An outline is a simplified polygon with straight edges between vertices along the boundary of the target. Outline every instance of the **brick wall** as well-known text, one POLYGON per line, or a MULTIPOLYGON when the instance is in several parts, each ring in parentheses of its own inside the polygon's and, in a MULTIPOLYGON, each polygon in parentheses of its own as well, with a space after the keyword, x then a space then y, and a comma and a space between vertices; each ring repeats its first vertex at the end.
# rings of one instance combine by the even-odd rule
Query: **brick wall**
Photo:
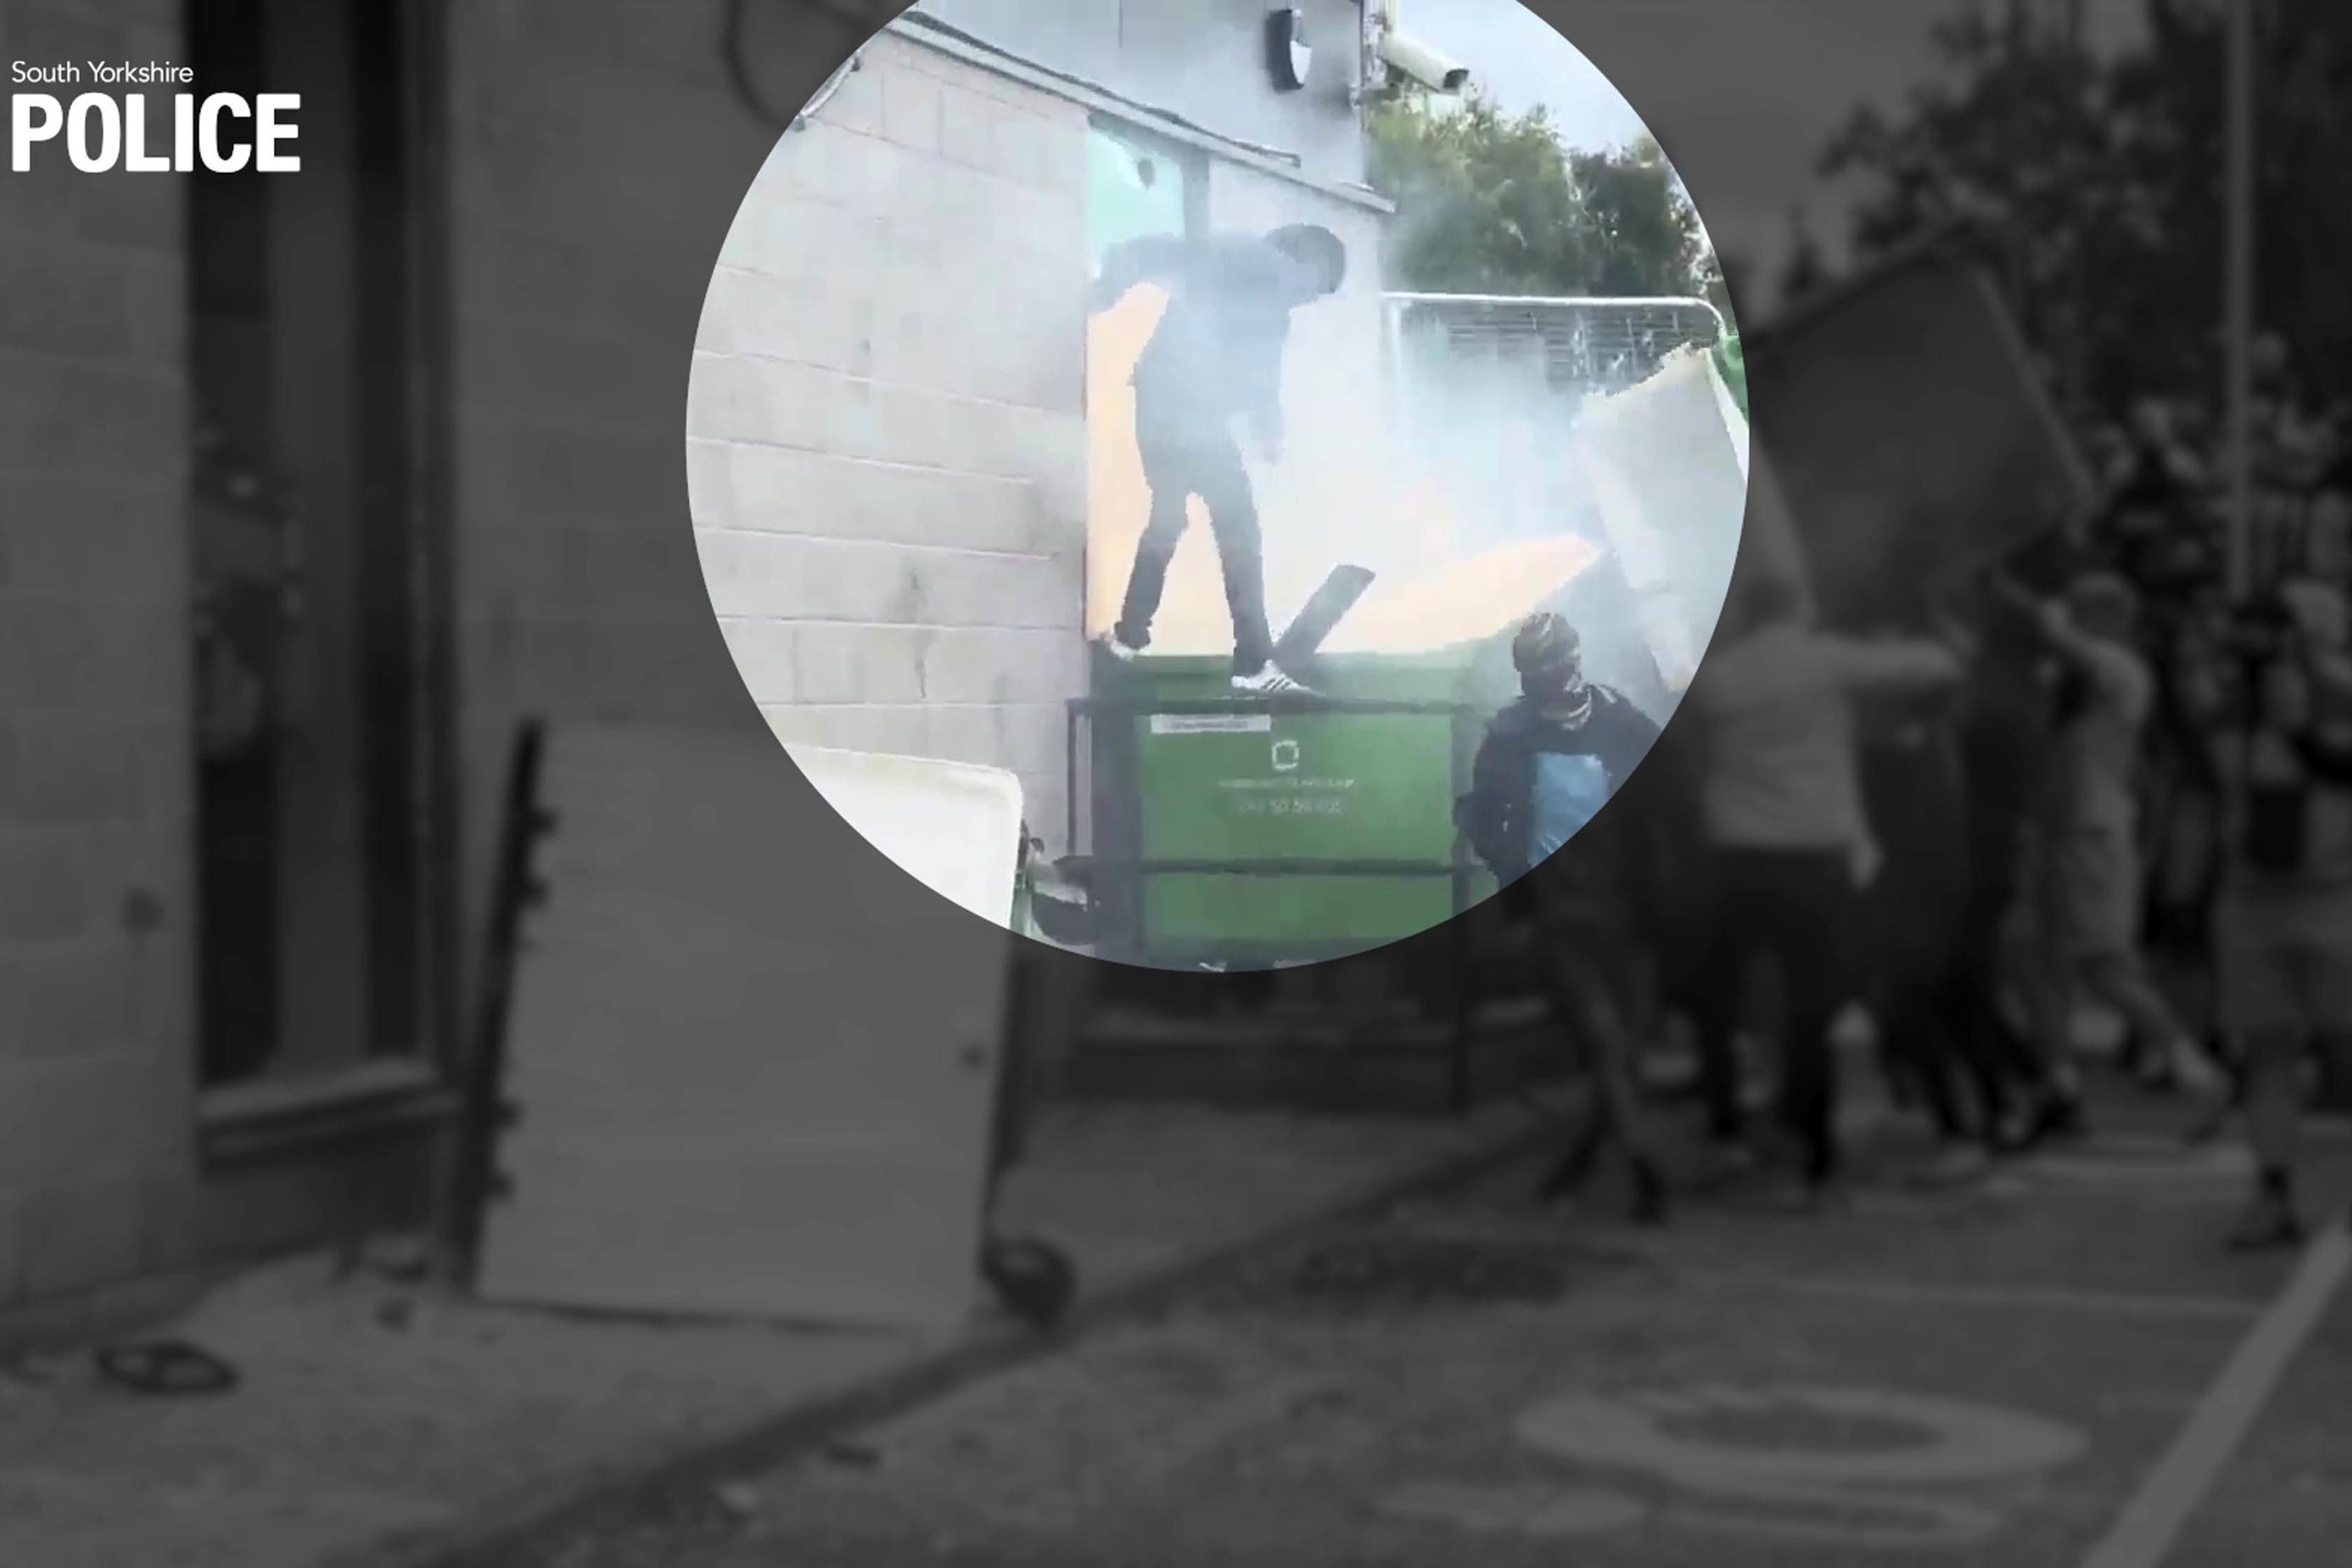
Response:
POLYGON ((688 475, 701 564, 739 670, 777 734, 790 741, 932 756, 1009 768, 1020 774, 1033 825, 1053 839, 1063 822, 1063 698, 1083 692, 1085 115, 1077 107, 895 37, 879 37, 806 127, 782 139, 760 172, 728 235, 698 324, 687 430, 688 475))
MULTIPOLYGON (((0 1339, 32 1322, 70 1331, 101 1303, 94 1291, 170 1265, 180 1240, 173 1224, 193 1177, 192 907, 189 844, 192 780, 186 719, 185 395, 181 186, 172 179, 78 176, 58 153, 27 173, 0 175, 0 1339)), ((170 0, 64 0, 0 9, 0 57, 27 60, 176 57, 177 5, 170 0)))

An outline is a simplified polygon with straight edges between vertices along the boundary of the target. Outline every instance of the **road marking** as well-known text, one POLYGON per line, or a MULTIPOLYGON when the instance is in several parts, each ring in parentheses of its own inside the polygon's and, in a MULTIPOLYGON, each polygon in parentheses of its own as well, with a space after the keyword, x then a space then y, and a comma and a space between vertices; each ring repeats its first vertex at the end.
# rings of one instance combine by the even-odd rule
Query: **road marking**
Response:
POLYGON ((2147 1475, 2105 1535, 2084 1560, 2083 1568, 2158 1568, 2266 1403, 2284 1370, 2323 1315, 2352 1265, 2352 1224, 2338 1213, 2307 1248, 2291 1281, 2239 1345, 2160 1460, 2147 1475))
POLYGON ((2022 1173, 2050 1180, 2101 1184, 2144 1185, 2191 1183, 2236 1184, 2249 1179, 2253 1168, 2252 1157, 2241 1144, 2213 1144, 2195 1148, 2183 1147, 2177 1140, 2116 1136, 2091 1144, 2078 1151, 2040 1153, 2022 1162, 2022 1173))
POLYGON ((1783 1484, 1809 1487, 1865 1487, 1885 1484, 1938 1484, 1988 1479, 2055 1468, 2078 1458, 2086 1446, 2081 1434, 2063 1425, 2027 1412, 1934 1396, 1868 1388, 1776 1385, 1746 1389, 1710 1387, 1618 1396, 1567 1395, 1521 1414, 1515 1426, 1520 1441, 1550 1457, 1574 1463, 1646 1472, 1699 1491, 1783 1484), (1767 1410, 1909 1427, 1913 1437, 1888 1446, 1795 1448, 1784 1444, 1724 1443, 1678 1436, 1664 1429, 1659 1416, 1754 1415, 1767 1410))
POLYGON ((2082 1312, 2100 1315, 2241 1322, 2259 1316, 2263 1308, 2259 1303, 2208 1296, 2149 1295, 2036 1287, 1918 1285, 1890 1281, 1733 1274, 1683 1275, 1689 1281, 1730 1290, 1770 1289, 1788 1293, 1835 1297, 1890 1304, 2082 1312))
POLYGON ((2000 1497, 1951 1497, 1948 1488, 2038 1474, 2074 1460, 2087 1446, 2080 1432, 2041 1416, 1990 1406, 1869 1388, 1713 1385, 1607 1395, 1567 1394, 1524 1412, 1514 1425, 1521 1441, 1549 1458, 1573 1465, 1643 1475, 1681 1494, 1656 1509, 1638 1497, 1608 1490, 1423 1483, 1393 1493, 1378 1506, 1391 1516, 1537 1537, 1580 1537, 1628 1530, 1653 1519, 1687 1530, 1827 1546, 1923 1548, 1978 1546, 2000 1531, 2011 1502, 2000 1497), (1716 1442, 1667 1431, 1667 1419, 1774 1412, 1909 1429, 1906 1437, 1792 1452, 1784 1443, 1716 1442))

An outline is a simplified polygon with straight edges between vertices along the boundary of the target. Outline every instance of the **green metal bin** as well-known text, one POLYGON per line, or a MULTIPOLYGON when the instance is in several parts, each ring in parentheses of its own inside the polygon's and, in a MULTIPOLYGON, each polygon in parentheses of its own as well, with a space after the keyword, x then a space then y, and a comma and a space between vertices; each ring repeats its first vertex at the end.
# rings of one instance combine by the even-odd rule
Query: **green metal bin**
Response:
POLYGON ((1073 779, 1070 800, 1092 802, 1093 878, 1102 910, 1105 955, 1151 967, 1265 968, 1360 952, 1436 926, 1492 892, 1492 881, 1461 846, 1453 815, 1483 723, 1496 705, 1474 647, 1435 654, 1338 656, 1318 662, 1318 697, 1251 698, 1232 695, 1224 659, 1146 657, 1105 669, 1094 697, 1071 703, 1071 758, 1092 758, 1091 789, 1073 779))

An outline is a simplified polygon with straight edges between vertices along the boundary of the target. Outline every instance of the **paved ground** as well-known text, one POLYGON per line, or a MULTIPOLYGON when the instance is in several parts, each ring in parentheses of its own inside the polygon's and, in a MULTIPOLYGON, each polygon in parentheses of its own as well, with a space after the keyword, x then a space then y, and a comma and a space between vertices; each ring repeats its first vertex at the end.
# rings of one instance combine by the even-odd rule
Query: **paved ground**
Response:
MULTIPOLYGON (((588 1316, 488 1306, 446 1291, 375 1278, 336 1279, 323 1257, 296 1259, 232 1282, 170 1330, 230 1359, 243 1385, 225 1398, 156 1401, 109 1389, 79 1354, 0 1367, 0 1564, 21 1568, 317 1568, 321 1563, 404 1566, 620 1479, 761 1428, 816 1402, 1025 1332, 989 1320, 944 1343, 887 1333, 588 1316)), ((1055 1239, 1076 1257, 1088 1294, 1133 1284, 1520 1136, 1537 1124, 1525 1107, 1502 1105, 1467 1120, 1312 1117, 1165 1106, 1060 1107, 1041 1120, 1028 1160, 1011 1178, 1001 1205, 1008 1226, 1055 1239)))
MULTIPOLYGON (((1120 1325, 770 1474, 745 1478, 673 1516, 561 1544, 543 1560, 565 1568, 889 1568, 921 1563, 979 1568, 1228 1563, 1854 1568, 1894 1559, 1977 1568, 2072 1568, 2085 1562, 2200 1409, 2298 1270, 2298 1258, 2235 1259, 2216 1246, 2242 1194, 2242 1162, 2228 1150, 2186 1156, 2159 1134, 2163 1112, 2111 1108, 2107 1135, 2075 1155, 2025 1163, 1967 1194, 1922 1195, 1882 1177, 1837 1218, 1770 1218, 1721 1199, 1689 1208, 1664 1233, 1536 1212, 1523 1200, 1528 1173, 1316 1238, 1151 1322, 1120 1325)), ((2225 1455, 2177 1542, 2159 1530, 2101 1568, 2333 1563, 2352 1523, 2352 1290, 2336 1291, 2232 1458, 2225 1455)), ((2321 1200, 2342 1201, 2352 1141, 2335 1134, 2318 1151, 2321 1200)))

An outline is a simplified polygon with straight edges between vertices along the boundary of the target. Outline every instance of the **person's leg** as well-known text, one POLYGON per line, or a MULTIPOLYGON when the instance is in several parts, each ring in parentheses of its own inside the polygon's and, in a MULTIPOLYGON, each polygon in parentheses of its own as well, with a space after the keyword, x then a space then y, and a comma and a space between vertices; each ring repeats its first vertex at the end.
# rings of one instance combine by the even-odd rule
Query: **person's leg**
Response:
POLYGON ((2123 1016, 2130 1037, 2138 1043, 2139 1076, 2152 1085, 2212 1089, 2219 1077, 2206 1061, 2200 1041, 2189 1031, 2155 980, 2143 956, 2142 933, 2145 913, 2137 847, 2127 834, 2101 835, 2085 845, 2085 896, 2097 939, 2084 977, 2090 991, 2123 1016))
POLYGON ((2240 1248, 2254 1248, 2293 1241, 2301 1232, 2294 1195, 2294 1177, 2299 1155, 2302 1088, 2299 1072, 2306 1037, 2293 1029, 2269 1029, 2247 1034, 2243 1108, 2249 1145, 2256 1166, 2256 1191, 2231 1239, 2240 1248))
POLYGON ((2318 1071, 2317 1106, 2332 1114, 2352 1112, 2352 893, 2336 893, 2317 900, 2305 925, 2310 947, 2309 992, 2318 1071))
POLYGON ((2041 1060, 2028 1033, 2032 1021, 2029 1011, 2024 1030, 2012 1023, 2009 1009, 2012 997, 2032 995, 2013 949, 2013 936, 2021 913, 2024 884, 2013 853, 1976 877, 1962 926, 1956 1015, 1961 1021, 1961 1042, 1983 1092, 1988 1134, 2001 1144, 2013 1141, 2021 1130, 2016 1120, 2042 1082, 2041 1060))
POLYGON ((2234 1248, 2253 1249, 2291 1243, 2301 1232, 2294 1190, 2302 1112, 2299 1065, 2310 1031, 2305 1003, 2324 996, 2324 985, 2305 995, 2305 966, 2298 963, 2294 921, 2264 900, 2226 896, 2216 918, 2217 999, 2221 1023, 2242 1045, 2240 1100, 2248 1144, 2256 1166, 2255 1188, 2230 1239, 2234 1248))
MULTIPOLYGON (((1916 1096, 1940 1139, 1952 1140, 1966 1134, 1966 1122, 1959 1103, 1953 1055, 1951 1021, 1943 1009, 1944 994, 1931 978, 1905 977, 1883 986, 1872 1002, 1872 1011, 1878 1023, 1881 1047, 1891 1077, 1899 1073, 1905 1091, 1916 1096)), ((1898 1108, 1911 1108, 1898 1098, 1898 1108)))
POLYGON ((1848 992, 1839 941, 1852 894, 1846 866, 1839 855, 1790 856, 1780 874, 1773 927, 1785 998, 1781 1110, 1784 1124, 1800 1143, 1805 1183, 1818 1190, 1840 1173, 1841 1156, 1835 1127, 1838 1097, 1837 1065, 1829 1030, 1848 992))
POLYGON ((1237 446, 1227 437, 1221 445, 1202 451, 1196 484, 1208 513, 1216 542, 1234 640, 1234 671, 1238 674, 1254 674, 1271 660, 1273 646, 1265 602, 1261 532, 1251 484, 1237 446))
POLYGON ((2029 997, 2040 1102, 2026 1139, 2078 1135, 2085 1130, 2081 1074, 2074 1046, 2075 1007, 2085 956, 2105 945, 2100 928, 2097 879, 2099 858, 2076 837, 2053 836, 2038 846, 2033 876, 2034 928, 2029 997))
POLYGON ((1998 997, 1981 973, 1972 970, 1955 978, 1945 1004, 1953 1023, 1952 1036, 1956 1057, 1971 1087, 1977 1109, 1976 1134, 1989 1143, 1996 1141, 2017 1108, 2019 1095, 2032 1083, 2031 1051, 2002 1012, 1998 997))
POLYGON ((1634 1217, 1648 1222, 1663 1218, 1664 1186, 1647 1138, 1633 1072, 1634 1039, 1618 992, 1618 966, 1603 934, 1548 915, 1538 917, 1538 938, 1544 948, 1540 963, 1548 993, 1561 1023, 1581 1047, 1594 1097, 1590 1120, 1546 1183, 1547 1197, 1570 1193, 1584 1183, 1601 1153, 1612 1143, 1626 1155, 1634 1178, 1634 1217))
POLYGON ((1123 645, 1139 650, 1149 645, 1151 624, 1163 594, 1169 565, 1186 528, 1188 502, 1202 484, 1194 445, 1139 423, 1137 442, 1150 500, 1148 519, 1139 544, 1115 634, 1123 645))
POLYGON ((2167 1051, 2177 1053, 2186 1049, 2187 1032, 2157 986, 2137 952, 2109 950, 2087 958, 2081 972, 2086 991, 2121 1014, 2129 1029, 2160 1061, 2167 1051))
POLYGON ((1696 1037, 1701 1092, 1710 1138, 1721 1144, 1737 1144, 1745 1134, 1741 1076, 1735 1040, 1752 925, 1743 883, 1744 859, 1736 852, 1723 851, 1715 855, 1711 909, 1702 925, 1701 949, 1691 967, 1688 1002, 1696 1037))

